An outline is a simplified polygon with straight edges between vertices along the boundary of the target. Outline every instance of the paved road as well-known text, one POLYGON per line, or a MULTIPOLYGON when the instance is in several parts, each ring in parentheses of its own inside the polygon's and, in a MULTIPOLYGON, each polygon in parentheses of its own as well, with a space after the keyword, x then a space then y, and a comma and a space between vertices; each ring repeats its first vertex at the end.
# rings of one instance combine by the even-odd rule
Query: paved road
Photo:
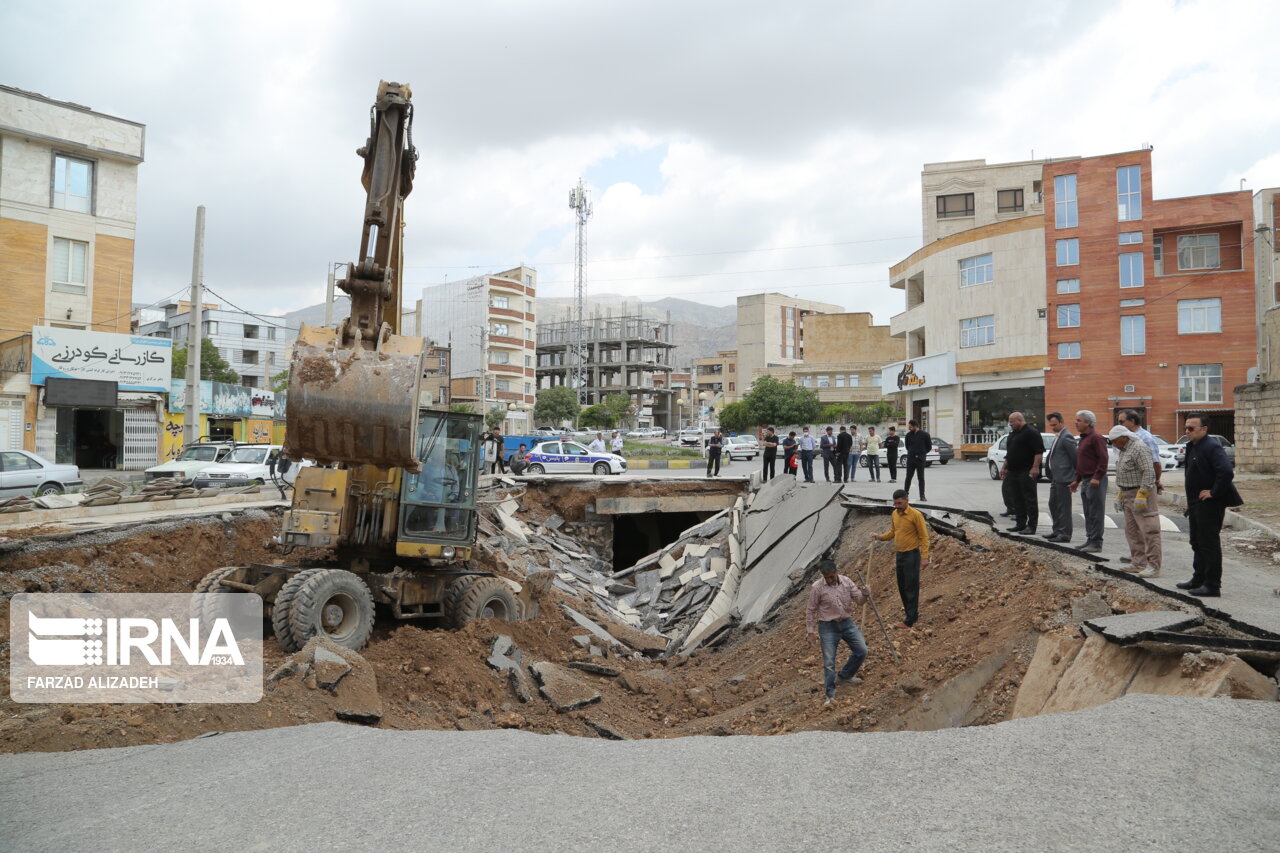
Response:
POLYGON ((1273 851, 1280 832, 1280 714, 1275 703, 1131 695, 1100 708, 989 726, 921 733, 811 733, 773 737, 694 737, 625 742, 512 732, 400 732, 329 723, 203 738, 176 744, 83 752, 0 756, 0 850, 60 853, 83 851, 328 850, 844 850, 1273 851))

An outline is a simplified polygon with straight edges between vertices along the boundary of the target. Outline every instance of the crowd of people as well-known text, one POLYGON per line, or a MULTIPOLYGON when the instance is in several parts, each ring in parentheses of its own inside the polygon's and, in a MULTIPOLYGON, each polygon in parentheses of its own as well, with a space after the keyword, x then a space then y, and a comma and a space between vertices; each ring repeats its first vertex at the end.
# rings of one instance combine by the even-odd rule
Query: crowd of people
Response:
POLYGON ((924 501, 924 474, 926 458, 933 446, 931 436, 914 420, 910 420, 905 435, 899 435, 896 426, 889 426, 884 436, 879 435, 875 427, 868 427, 865 436, 859 434, 858 426, 827 426, 820 437, 815 438, 808 426, 802 427, 800 435, 791 430, 784 439, 772 426, 763 428, 760 438, 762 449, 762 480, 766 482, 777 475, 777 459, 780 448, 783 455, 782 473, 803 477, 804 482, 815 483, 815 459, 821 457, 825 482, 856 482, 859 467, 865 468, 868 482, 883 482, 880 453, 883 449, 890 483, 897 483, 899 462, 905 454, 905 491, 910 491, 913 480, 917 483, 920 501, 924 501))

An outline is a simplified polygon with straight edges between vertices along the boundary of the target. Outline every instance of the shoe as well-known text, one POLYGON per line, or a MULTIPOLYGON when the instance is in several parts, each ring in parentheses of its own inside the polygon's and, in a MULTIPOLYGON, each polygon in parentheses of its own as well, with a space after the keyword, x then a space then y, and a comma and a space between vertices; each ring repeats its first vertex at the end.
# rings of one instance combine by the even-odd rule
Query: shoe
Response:
POLYGON ((1148 567, 1139 572, 1137 576, 1144 578, 1159 578, 1161 575, 1160 569, 1152 567, 1148 567))
POLYGON ((1220 590, 1216 589, 1211 589, 1205 586, 1201 586, 1190 590, 1189 589, 1189 594, 1199 597, 1220 597, 1220 590))
POLYGON ((1051 542, 1059 542, 1070 541, 1056 533, 1050 533, 1048 534, 1042 534, 1042 538, 1051 542))
POLYGON ((1140 566, 1129 565, 1120 567, 1120 571, 1131 574, 1138 575, 1145 571, 1145 568, 1140 566))
POLYGON ((1010 511, 1006 511, 999 514, 1001 518, 1002 517, 1007 517, 1011 518, 1016 514, 1010 511))
POLYGON ((1188 590, 1197 588, 1201 585, 1194 581, 1178 582, 1176 585, 1177 589, 1188 590))
POLYGON ((1075 550, 1085 553, 1097 554, 1101 553, 1102 549, 1100 545, 1087 543, 1080 546, 1075 550))
POLYGON ((837 676, 836 680, 838 684, 851 685, 856 685, 861 683, 862 679, 856 676, 852 676, 848 678, 837 676))
POLYGON ((1007 531, 1013 533, 1024 533, 1024 527, 1019 525, 1020 526, 1016 526, 1007 528, 1007 531))
POLYGON ((919 502, 923 502, 927 501, 927 499, 925 495, 921 494, 918 499, 919 502))
POLYGON ((1126 564, 1131 563, 1131 558, 1128 556, 1123 556, 1119 558, 1119 562, 1126 564))
POLYGON ((826 697, 822 704, 822 708, 826 709, 831 707, 835 700, 831 697, 826 697))

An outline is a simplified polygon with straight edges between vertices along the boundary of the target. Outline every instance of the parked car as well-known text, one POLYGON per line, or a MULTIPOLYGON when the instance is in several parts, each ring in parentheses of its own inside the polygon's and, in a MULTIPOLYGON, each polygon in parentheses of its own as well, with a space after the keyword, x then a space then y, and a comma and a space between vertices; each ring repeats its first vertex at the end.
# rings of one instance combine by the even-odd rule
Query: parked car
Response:
POLYGON ((624 473, 627 469, 627 463, 623 457, 607 452, 593 452, 579 443, 566 440, 541 442, 526 455, 528 464, 527 473, 536 475, 547 473, 566 473, 606 475, 624 473))
POLYGON ((737 459, 753 459, 760 453, 759 444, 754 437, 745 435, 725 437, 722 450, 724 456, 730 461, 737 459))
POLYGON ((932 438, 932 443, 934 448, 938 453, 938 460, 940 465, 944 465, 953 459, 955 455, 953 446, 938 438, 932 438))
POLYGON ((39 495, 62 494, 71 489, 83 485, 78 466, 54 463, 34 453, 22 450, 0 451, 0 495, 9 497, 34 493, 39 495))
POLYGON ((681 430, 677 433, 676 444, 683 446, 698 447, 704 443, 707 436, 702 429, 696 428, 687 428, 681 430))
MULTIPOLYGON (((1233 443, 1222 435, 1211 435, 1211 437, 1217 440, 1222 446, 1233 466, 1235 461, 1235 447, 1233 443)), ((1178 440, 1177 445, 1178 449, 1176 458, 1179 466, 1185 466, 1186 462, 1185 456, 1188 439, 1185 435, 1178 440)))
POLYGON ((568 432, 567 430, 546 426, 535 429, 532 433, 532 435, 544 437, 557 437, 568 432))
MULTIPOLYGON (((1000 480, 1000 471, 1007 455, 1006 445, 1009 436, 1007 432, 989 447, 986 458, 991 479, 1000 480)), ((1046 455, 1047 455, 1057 437, 1054 433, 1048 432, 1041 433, 1046 455)), ((1118 453, 1111 447, 1109 455, 1110 465, 1114 466, 1118 453)), ((1047 480, 1046 471, 1042 465, 1039 480, 1047 480)), ((1075 440, 1074 435, 1069 440, 1075 440)))
MULTIPOLYGON (((254 444, 240 444, 230 451, 222 461, 199 471, 193 479, 193 485, 197 488, 224 487, 234 488, 255 484, 265 484, 272 480, 271 465, 281 458, 282 447, 278 445, 254 444)), ((292 483, 298 469, 312 464, 308 459, 300 463, 294 463, 282 478, 286 482, 292 483)))
MULTIPOLYGON (((1158 435, 1153 435, 1162 453, 1168 453, 1174 463, 1172 467, 1177 467, 1182 464, 1179 456, 1180 452, 1185 449, 1185 445, 1181 445, 1167 442, 1164 438, 1158 435)), ((1165 470, 1169 470, 1169 466, 1166 465, 1165 470)))
POLYGON ((173 477, 184 479, 189 479, 202 470, 224 460, 235 446, 235 441, 200 441, 185 446, 176 458, 159 465, 147 469, 144 473, 145 480, 149 481, 160 478, 173 477))
MULTIPOLYGON (((943 464, 941 460, 941 454, 936 443, 931 450, 926 454, 925 462, 925 466, 929 467, 936 462, 943 464)), ((882 447, 879 451, 878 455, 882 469, 887 467, 888 457, 886 449, 882 447)), ((869 454, 863 453, 858 460, 858 465, 863 468, 869 468, 869 454)), ((907 457, 905 451, 901 451, 899 456, 898 465, 905 468, 907 457)))
POLYGON ((630 438, 665 438, 667 432, 664 428, 658 427, 642 427, 629 431, 625 435, 630 438))

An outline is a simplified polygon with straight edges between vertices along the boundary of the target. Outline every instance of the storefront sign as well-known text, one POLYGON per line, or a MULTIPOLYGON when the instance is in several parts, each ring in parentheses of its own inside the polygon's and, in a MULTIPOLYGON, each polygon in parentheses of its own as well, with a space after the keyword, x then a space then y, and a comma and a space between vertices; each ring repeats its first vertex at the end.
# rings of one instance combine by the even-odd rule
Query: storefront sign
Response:
POLYGON ((45 406, 74 406, 115 408, 118 404, 118 393, 117 384, 111 381, 72 379, 49 376, 46 381, 44 400, 45 406))
MULTIPOLYGON (((216 417, 231 418, 249 418, 253 412, 252 399, 253 389, 236 385, 202 380, 200 384, 200 412, 216 417)), ((168 411, 174 413, 185 412, 186 380, 174 379, 170 383, 168 411)))
POLYGON ((116 382, 120 391, 165 391, 169 388, 171 373, 172 341, 162 338, 140 337, 120 334, 37 326, 32 329, 32 366, 31 385, 43 385, 48 377, 97 380, 116 382))
POLYGON ((886 393, 901 392, 908 392, 921 389, 955 384, 957 380, 955 365, 955 352, 948 351, 943 353, 902 361, 887 365, 882 370, 882 387, 886 393))

